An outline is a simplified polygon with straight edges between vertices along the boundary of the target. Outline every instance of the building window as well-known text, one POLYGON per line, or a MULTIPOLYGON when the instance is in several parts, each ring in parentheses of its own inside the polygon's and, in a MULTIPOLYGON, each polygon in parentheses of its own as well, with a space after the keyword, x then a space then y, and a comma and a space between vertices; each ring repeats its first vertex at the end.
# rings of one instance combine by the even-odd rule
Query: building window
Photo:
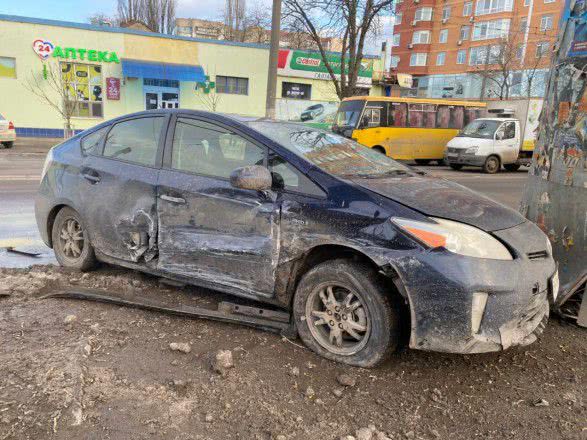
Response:
POLYGON ((427 31, 416 31, 413 33, 412 40, 412 44, 429 44, 430 42, 430 31, 425 30, 427 31))
POLYGON ((95 65, 71 63, 61 63, 61 69, 62 81, 68 105, 74 106, 73 117, 95 117, 99 118, 103 117, 102 76, 102 67, 99 65, 95 65))
POLYGON ((233 77, 216 75, 216 91, 219 93, 231 94, 248 95, 248 78, 233 77))
POLYGON ((282 98, 294 99, 311 100, 311 85, 309 84, 294 83, 288 82, 282 82, 282 98))
POLYGON ((545 5, 546 4, 551 3, 553 3, 557 0, 544 0, 545 5))
POLYGON ((544 31, 552 30, 553 28, 553 16, 551 15, 546 15, 541 17, 541 19, 540 30, 546 32, 544 31))
POLYGON ((430 7, 425 7, 416 10, 414 18, 414 21, 431 21, 432 19, 432 13, 433 9, 430 7))
POLYGON ((498 45, 492 45, 489 49, 489 64, 498 64, 504 61, 503 51, 502 47, 498 45))
POLYGON ((541 42, 536 44, 536 58, 541 58, 547 55, 547 54, 549 50, 549 42, 541 42))
POLYGON ((526 17, 522 18, 520 20, 519 28, 520 32, 525 33, 528 28, 528 21, 526 17))
POLYGON ((0 57, 0 78, 16 78, 16 62, 15 58, 5 57, 0 57))
POLYGON ((393 47, 397 47, 400 46, 401 34, 394 34, 392 40, 392 45, 393 47))
POLYGON ((524 44, 518 44, 516 48, 516 59, 521 60, 522 60, 524 53, 524 44))
POLYGON ((442 19, 444 20, 448 20, 450 17, 451 11, 451 7, 449 6, 444 6, 442 12, 442 19))
POLYGON ((412 53, 410 57, 410 66, 426 66, 427 60, 427 53, 412 53))
POLYGON ((478 0, 475 11, 475 15, 483 15, 496 13, 503 12, 508 12, 513 10, 513 0, 478 0))
POLYGON ((176 29, 176 35, 185 36, 191 36, 192 34, 192 28, 189 26, 177 26, 176 29))
POLYGON ((400 61, 400 57, 398 56, 391 56, 390 61, 390 67, 393 68, 397 68, 398 65, 400 61))
POLYGON ((445 52, 440 52, 437 54, 436 61, 436 65, 438 66, 442 66, 445 64, 445 60, 446 56, 445 52))
POLYGON ((470 31, 470 26, 466 25, 462 26, 461 26, 459 39, 462 40, 467 40, 469 39, 470 31))
POLYGON ((469 65, 475 66, 476 65, 483 65, 487 63, 488 47, 486 46, 482 46, 478 47, 471 47, 469 55, 469 65))
POLYGON ((470 16, 472 13, 473 3, 472 1, 468 1, 464 3, 463 8, 463 16, 470 16))
POLYGON ((466 49, 462 49, 464 50, 459 50, 457 53, 457 64, 465 64, 466 60, 466 49))
POLYGON ((397 13, 395 17, 394 25, 398 25, 402 23, 403 17, 403 13, 399 12, 401 13, 397 13))
POLYGON ((524 0, 524 6, 527 7, 530 5, 531 0, 524 0))
POLYGON ((439 34, 439 43, 447 43, 448 37, 448 29, 442 29, 439 34))
POLYGON ((475 23, 473 30, 472 39, 473 41, 493 39, 496 38, 504 38, 508 36, 510 24, 510 19, 500 19, 498 20, 475 23))

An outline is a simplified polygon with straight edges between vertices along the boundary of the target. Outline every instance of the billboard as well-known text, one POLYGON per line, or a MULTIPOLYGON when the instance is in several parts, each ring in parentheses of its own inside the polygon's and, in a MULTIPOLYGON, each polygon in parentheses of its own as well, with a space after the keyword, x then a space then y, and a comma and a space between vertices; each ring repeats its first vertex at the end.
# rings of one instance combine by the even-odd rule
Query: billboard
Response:
MULTIPOLYGON (((325 63, 320 53, 310 51, 282 49, 279 51, 278 66, 278 75, 312 79, 331 80, 331 78, 325 63)), ((373 60, 363 59, 359 70, 357 84, 359 85, 370 86, 372 82, 373 70, 373 60)), ((341 57, 337 54, 327 54, 326 57, 338 80, 339 80, 342 66, 341 57)), ((348 65, 345 70, 348 71, 348 65)))

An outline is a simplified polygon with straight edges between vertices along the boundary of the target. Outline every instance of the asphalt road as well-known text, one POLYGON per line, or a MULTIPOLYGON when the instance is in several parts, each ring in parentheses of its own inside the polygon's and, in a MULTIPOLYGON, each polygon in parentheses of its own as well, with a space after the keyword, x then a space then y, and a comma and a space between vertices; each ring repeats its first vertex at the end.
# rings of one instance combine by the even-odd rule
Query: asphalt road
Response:
MULTIPOLYGON (((24 152, 16 150, 0 150, 0 267, 17 267, 54 262, 52 252, 44 246, 38 234, 34 217, 34 198, 44 161, 44 154, 39 152, 24 152), (9 245, 19 249, 42 253, 39 257, 34 258, 12 254, 5 251, 9 245)), ((474 168, 463 169, 457 172, 447 167, 435 166, 418 167, 434 175, 452 180, 488 196, 517 210, 526 179, 525 169, 513 173, 505 172, 494 175, 487 175, 474 168)))

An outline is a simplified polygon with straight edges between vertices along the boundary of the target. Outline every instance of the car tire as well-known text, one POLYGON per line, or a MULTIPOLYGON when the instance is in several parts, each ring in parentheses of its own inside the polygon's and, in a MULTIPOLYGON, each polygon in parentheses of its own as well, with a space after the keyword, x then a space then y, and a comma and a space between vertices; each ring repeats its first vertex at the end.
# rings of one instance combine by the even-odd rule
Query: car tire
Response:
POLYGON ((299 282, 294 298, 293 310, 298 333, 305 345, 316 353, 330 360, 358 367, 372 367, 384 361, 396 348, 400 339, 400 317, 399 306, 389 294, 376 271, 368 266, 343 259, 336 259, 319 264, 306 273, 299 282))
POLYGON ((483 171, 488 174, 494 174, 500 171, 501 165, 501 163, 499 157, 494 155, 490 155, 492 156, 487 157, 482 167, 483 171))
POLYGON ((87 271, 96 266, 96 259, 93 247, 90 242, 87 232, 79 214, 74 210, 68 207, 64 207, 57 214, 53 224, 52 233, 52 240, 54 252, 57 260, 61 266, 74 269, 81 271, 87 271))
POLYGON ((429 165, 431 161, 430 159, 415 159, 415 163, 418 165, 429 165))
POLYGON ((12 141, 8 142, 4 142, 3 144, 4 148, 9 149, 13 147, 14 143, 15 142, 12 141))
POLYGON ((454 164, 450 163, 449 165, 451 169, 452 169, 456 171, 460 171, 463 167, 463 165, 461 164, 454 164))
POLYGON ((515 172, 519 170, 521 166, 522 165, 516 164, 505 164, 504 166, 505 170, 511 172, 515 172))

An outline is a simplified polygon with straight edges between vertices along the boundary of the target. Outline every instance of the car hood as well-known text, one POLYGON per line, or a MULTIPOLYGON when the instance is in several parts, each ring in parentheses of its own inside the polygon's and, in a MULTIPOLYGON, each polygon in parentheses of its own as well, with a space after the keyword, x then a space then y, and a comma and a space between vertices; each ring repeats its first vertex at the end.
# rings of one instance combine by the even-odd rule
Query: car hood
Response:
POLYGON ((524 222, 525 218, 516 211, 465 187, 456 183, 443 179, 424 176, 399 176, 401 177, 368 179, 362 178, 353 178, 352 181, 360 186, 429 216, 453 220, 471 225, 486 231, 492 231, 505 229, 513 227, 524 222))
POLYGON ((482 147, 487 146, 491 146, 493 143, 493 139, 489 139, 468 137, 463 137, 459 136, 452 139, 447 143, 447 147, 453 148, 464 149, 474 146, 480 146, 482 147))

